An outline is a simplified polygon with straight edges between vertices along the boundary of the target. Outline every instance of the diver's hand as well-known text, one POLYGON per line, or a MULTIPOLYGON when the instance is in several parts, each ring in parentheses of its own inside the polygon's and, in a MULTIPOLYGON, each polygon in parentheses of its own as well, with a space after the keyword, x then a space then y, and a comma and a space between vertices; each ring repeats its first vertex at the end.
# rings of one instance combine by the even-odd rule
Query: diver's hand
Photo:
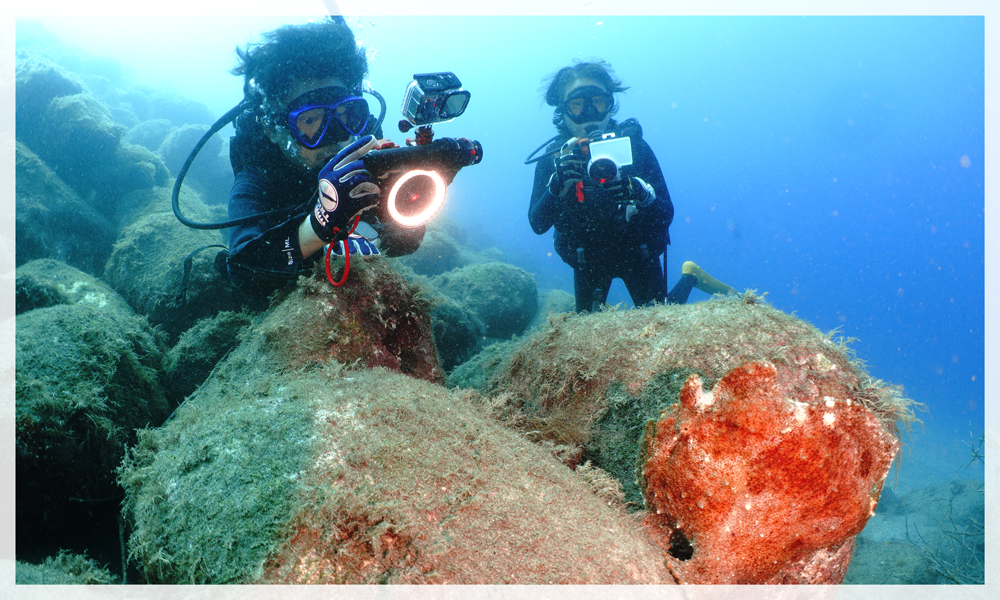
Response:
POLYGON ((555 158, 555 171, 550 178, 548 184, 549 191, 553 196, 564 197, 583 179, 586 165, 586 160, 583 156, 576 154, 571 154, 555 158))
POLYGON ((627 176, 615 180, 606 186, 606 188, 614 199, 621 202, 632 202, 639 208, 646 208, 656 199, 655 192, 652 187, 640 178, 627 176))
POLYGON ((373 148, 377 142, 374 136, 366 136, 354 142, 342 150, 321 169, 319 175, 319 197, 310 216, 310 223, 313 230, 320 239, 327 242, 346 237, 353 218, 376 204, 381 190, 363 164, 360 158, 373 148))
MULTIPOLYGON (((366 238, 356 234, 352 234, 347 238, 348 246, 348 250, 350 254, 359 254, 365 256, 375 256, 380 255, 380 251, 374 243, 366 238)), ((339 243, 335 243, 332 252, 338 256, 343 256, 343 245, 339 243)))

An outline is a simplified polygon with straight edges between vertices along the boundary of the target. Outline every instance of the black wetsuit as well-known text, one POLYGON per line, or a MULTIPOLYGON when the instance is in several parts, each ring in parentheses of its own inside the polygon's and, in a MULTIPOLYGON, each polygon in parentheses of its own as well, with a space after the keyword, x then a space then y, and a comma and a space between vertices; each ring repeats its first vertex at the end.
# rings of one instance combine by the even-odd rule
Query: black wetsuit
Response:
POLYGON ((612 279, 621 277, 636 307, 655 302, 685 303, 696 278, 684 277, 669 295, 660 258, 669 243, 668 227, 672 221, 674 210, 665 181, 653 151, 642 138, 641 128, 635 119, 629 119, 619 124, 611 121, 608 130, 631 139, 633 164, 621 169, 623 176, 639 177, 655 190, 655 199, 649 206, 637 209, 629 204, 615 201, 604 187, 585 176, 582 203, 572 189, 566 197, 556 197, 549 192, 548 182, 555 169, 553 158, 569 135, 562 136, 550 144, 541 160, 537 161, 529 215, 530 224, 536 234, 542 234, 555 226, 554 246, 561 258, 574 269, 574 282, 577 312, 585 312, 606 301, 612 279))
MULTIPOLYGON (((280 213, 263 217, 248 224, 230 228, 227 267, 232 282, 247 294, 266 294, 308 272, 316 260, 322 258, 322 251, 304 259, 299 246, 298 231, 300 225, 314 205, 319 169, 308 170, 289 161, 277 146, 266 137, 252 114, 248 112, 237 118, 236 135, 231 138, 230 158, 235 178, 228 205, 228 216, 232 219, 283 209, 280 213)), ((419 247, 426 229, 422 226, 404 229, 379 220, 377 210, 368 210, 361 217, 379 232, 380 251, 387 256, 399 256, 411 253, 419 247)))

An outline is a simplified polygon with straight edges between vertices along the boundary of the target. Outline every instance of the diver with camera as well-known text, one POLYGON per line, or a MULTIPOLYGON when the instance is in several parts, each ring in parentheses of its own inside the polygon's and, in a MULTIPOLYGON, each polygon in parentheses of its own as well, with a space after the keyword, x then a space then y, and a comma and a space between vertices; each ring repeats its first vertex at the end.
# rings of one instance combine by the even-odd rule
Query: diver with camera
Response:
POLYGON ((604 61, 580 62, 551 74, 544 100, 554 108, 553 123, 559 132, 530 155, 524 164, 536 163, 534 181, 528 217, 533 231, 540 235, 555 227, 554 246, 561 259, 574 269, 574 287, 577 312, 597 310, 606 300, 613 278, 622 279, 636 307, 657 303, 685 303, 693 287, 711 293, 734 293, 734 289, 713 279, 692 261, 684 262, 682 278, 668 294, 665 274, 666 252, 674 210, 664 177, 652 150, 642 137, 642 130, 636 118, 618 122, 613 118, 619 108, 613 95, 627 89, 614 76, 610 65, 604 61))
POLYGON ((229 248, 219 258, 233 283, 247 294, 266 294, 309 272, 326 247, 326 271, 331 283, 340 286, 347 280, 351 256, 403 256, 416 251, 423 239, 426 223, 442 207, 447 186, 461 168, 479 163, 483 153, 479 142, 458 138, 433 139, 431 125, 461 116, 471 96, 452 73, 417 74, 406 91, 400 128, 403 133, 416 125, 416 138, 402 148, 381 137, 386 102, 363 81, 368 72, 365 52, 342 17, 330 17, 318 22, 285 26, 264 34, 261 42, 236 51, 240 61, 232 74, 244 76, 244 100, 214 125, 199 142, 178 175, 173 197, 174 214, 186 226, 202 229, 229 228, 229 248), (233 120, 236 133, 230 141, 230 157, 235 178, 229 200, 227 222, 197 224, 184 216, 178 204, 179 190, 186 171, 207 138, 233 120), (345 257, 343 276, 336 282, 329 265, 333 254, 345 257), (364 93, 377 97, 382 111, 377 119, 370 113, 364 93))

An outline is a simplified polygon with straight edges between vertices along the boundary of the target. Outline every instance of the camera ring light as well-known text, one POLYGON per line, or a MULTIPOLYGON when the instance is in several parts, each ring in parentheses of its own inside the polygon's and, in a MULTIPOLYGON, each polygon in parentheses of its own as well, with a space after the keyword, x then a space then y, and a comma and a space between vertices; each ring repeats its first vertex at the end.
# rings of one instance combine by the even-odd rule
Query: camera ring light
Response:
POLYGON ((406 227, 414 227, 424 224, 434 217, 443 205, 445 198, 446 185, 443 179, 436 171, 415 169, 407 172, 393 185, 388 198, 388 212, 395 222, 406 227), (422 175, 429 177, 435 184, 434 196, 427 208, 414 216, 405 216, 398 211, 396 204, 398 192, 403 184, 414 177, 422 175))

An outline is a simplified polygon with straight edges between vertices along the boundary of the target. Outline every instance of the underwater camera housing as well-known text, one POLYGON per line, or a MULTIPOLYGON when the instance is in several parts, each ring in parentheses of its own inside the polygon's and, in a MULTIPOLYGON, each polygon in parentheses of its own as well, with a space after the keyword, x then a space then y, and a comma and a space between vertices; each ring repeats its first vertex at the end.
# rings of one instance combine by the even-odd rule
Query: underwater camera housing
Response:
POLYGON ((404 95, 402 113, 406 120, 417 126, 446 122, 458 117, 465 111, 471 96, 470 92, 462 89, 460 80, 452 72, 440 72, 436 73, 415 74, 404 95))
POLYGON ((377 180, 383 192, 379 207, 392 220, 403 227, 414 227, 422 225, 434 217, 443 205, 447 186, 461 168, 477 164, 482 160, 482 145, 478 141, 461 138, 447 138, 433 139, 432 124, 449 121, 462 114, 467 106, 470 95, 452 72, 415 74, 404 95, 402 111, 406 119, 398 124, 403 134, 418 124, 415 138, 407 140, 407 146, 400 147, 389 141, 361 158, 366 168, 377 180))
POLYGON ((603 184, 617 179, 621 168, 632 164, 632 157, 631 142, 628 136, 617 137, 615 133, 596 133, 590 138, 589 147, 590 157, 587 168, 589 176, 595 181, 603 184))

